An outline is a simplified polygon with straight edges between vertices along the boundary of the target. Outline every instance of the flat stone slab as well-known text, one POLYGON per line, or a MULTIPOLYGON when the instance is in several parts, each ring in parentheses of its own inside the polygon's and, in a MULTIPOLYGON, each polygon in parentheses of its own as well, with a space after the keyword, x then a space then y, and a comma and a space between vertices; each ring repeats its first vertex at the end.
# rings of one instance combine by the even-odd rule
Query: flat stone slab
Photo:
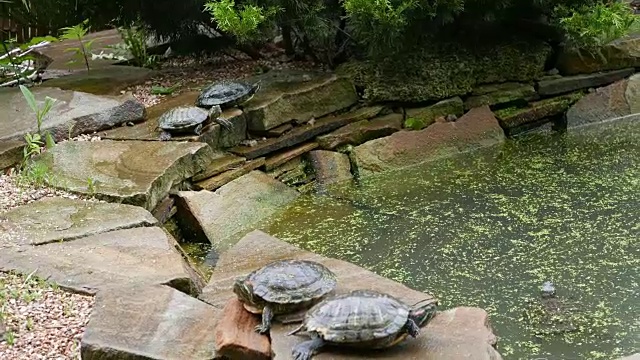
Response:
POLYGON ((515 102, 521 102, 526 103, 527 101, 536 100, 538 96, 533 86, 528 84, 512 83, 505 83, 501 84, 486 85, 475 88, 470 97, 465 100, 464 105, 465 110, 469 110, 473 108, 487 105, 491 106, 515 102))
POLYGON ((260 142, 255 146, 238 146, 231 149, 229 151, 249 159, 258 157, 286 148, 296 145, 311 139, 321 134, 329 132, 351 123, 361 120, 369 119, 377 115, 382 109, 381 105, 372 107, 367 107, 359 109, 337 116, 329 116, 319 119, 312 124, 311 123, 296 127, 284 135, 278 138, 271 138, 260 142))
POLYGON ((146 68, 118 65, 107 65, 107 66, 94 69, 87 73, 86 71, 77 71, 69 75, 49 80, 44 82, 43 86, 84 92, 99 95, 118 95, 124 90, 131 86, 142 84, 154 75, 154 71, 146 68))
POLYGON ((455 98, 446 99, 438 102, 430 106, 419 108, 412 108, 406 109, 406 119, 404 125, 406 128, 410 128, 414 130, 420 130, 436 122, 436 119, 440 117, 445 117, 449 115, 454 115, 459 118, 464 113, 463 102, 460 97, 453 97, 455 98))
MULTIPOLYGON (((106 97, 80 92, 44 87, 32 88, 37 103, 41 106, 47 96, 58 100, 42 122, 42 130, 49 130, 57 141, 68 138, 70 132, 72 136, 108 129, 126 123, 143 121, 146 112, 145 107, 130 96, 106 97)), ((26 133, 33 133, 37 131, 36 117, 24 98, 20 90, 15 88, 0 89, 0 140, 21 140, 26 133)))
POLYGON ((533 102, 522 108, 510 108, 494 111, 494 112, 502 127, 507 131, 508 135, 512 135, 518 132, 518 129, 527 127, 531 125, 539 124, 542 121, 551 121, 551 117, 557 116, 565 112, 572 104, 576 102, 583 96, 580 92, 572 94, 564 95, 535 102, 533 102))
POLYGON ((340 146, 349 144, 354 145, 359 145, 367 141, 382 137, 388 136, 402 129, 403 115, 401 114, 392 113, 387 115, 368 120, 363 120, 349 124, 330 133, 325 135, 319 136, 316 140, 322 149, 328 150, 332 150, 340 146))
POLYGON ((196 190, 204 190, 213 191, 244 175, 265 165, 265 158, 263 157, 248 161, 237 167, 193 184, 196 190))
POLYGON ((266 159, 265 164, 265 171, 271 171, 280 166, 291 160, 304 154, 318 147, 318 144, 314 142, 310 142, 293 148, 287 149, 273 155, 266 159))
POLYGON ((24 141, 16 140, 0 140, 0 170, 8 168, 17 164, 22 160, 23 156, 23 150, 25 146, 24 141))
POLYGON ((555 79, 545 80, 538 82, 538 93, 543 96, 552 96, 592 87, 598 87, 609 84, 627 77, 633 74, 635 70, 632 68, 625 69, 592 74, 568 76, 555 79))
MULTIPOLYGON (((222 255, 208 285, 204 289, 199 298, 221 310, 229 299, 235 298, 230 286, 236 277, 244 275, 270 262, 283 259, 302 259, 320 262, 336 273, 338 280, 337 294, 359 289, 371 289, 389 293, 410 304, 427 299, 434 299, 429 295, 413 290, 401 284, 382 277, 350 263, 335 259, 328 258, 308 252, 256 230, 248 234, 234 246, 222 255)), ((439 313, 424 330, 417 339, 410 339, 395 348, 374 353, 332 352, 318 354, 314 359, 334 360, 353 359, 399 359, 408 360, 437 359, 502 359, 493 346, 497 341, 488 324, 487 314, 484 310, 475 308, 459 308, 439 313)), ((307 339, 301 337, 284 335, 299 324, 282 325, 276 322, 271 330, 272 348, 276 359, 291 359, 291 350, 294 345, 307 339)))
POLYGON ((352 155, 357 167, 358 175, 363 176, 378 172, 405 167, 483 147, 494 145, 502 142, 506 139, 504 132, 488 106, 484 106, 470 111, 455 122, 435 123, 423 130, 417 131, 403 131, 397 132, 390 136, 370 141, 355 147, 352 155))
POLYGON ((288 81, 266 82, 253 98, 243 105, 248 118, 248 129, 252 131, 265 131, 295 120, 303 123, 313 118, 317 118, 351 106, 359 100, 354 85, 348 80, 332 74, 317 75, 308 75, 308 80, 299 81, 300 78, 292 78, 288 81))
POLYGON ((94 309, 81 341, 81 355, 83 360, 149 359, 162 360, 212 360, 215 356, 215 324, 220 311, 179 291, 166 286, 147 286, 143 287, 118 289, 112 292, 101 292, 97 295, 94 309))
POLYGON ((191 292, 195 287, 192 279, 181 256, 175 248, 175 240, 162 229, 157 227, 143 227, 113 231, 81 238, 75 240, 36 246, 29 245, 5 247, 0 253, 0 270, 15 270, 25 273, 33 273, 42 278, 48 278, 61 286, 78 292, 93 294, 99 291, 124 286, 166 284, 186 292, 191 292))
POLYGON ((165 197, 173 186, 203 170, 210 161, 212 150, 204 143, 128 141, 124 142, 110 141, 99 141, 97 142, 65 142, 44 153, 40 161, 47 165, 51 172, 50 185, 76 193, 91 195, 104 200, 140 206, 148 210, 154 209, 158 202, 165 197), (93 187, 89 186, 88 179, 92 179, 93 187))
POLYGON ((245 163, 246 159, 229 153, 215 152, 211 161, 203 171, 193 176, 192 181, 195 182, 201 181, 207 179, 231 169, 236 168, 240 166, 245 163))
POLYGON ((241 237, 243 231, 247 231, 263 220, 282 209, 299 196, 298 192, 282 183, 259 171, 253 171, 223 186, 215 192, 206 191, 194 192, 178 192, 178 198, 179 218, 186 223, 182 230, 191 229, 188 233, 193 234, 194 238, 203 241, 209 241, 219 249, 224 249, 235 236, 241 237))
POLYGON ((0 217, 5 218, 5 222, 0 223, 0 227, 16 245, 41 245, 54 242, 68 241, 92 235, 104 233, 115 230, 154 226, 158 223, 151 213, 137 206, 62 198, 44 198, 37 201, 11 210, 0 217))

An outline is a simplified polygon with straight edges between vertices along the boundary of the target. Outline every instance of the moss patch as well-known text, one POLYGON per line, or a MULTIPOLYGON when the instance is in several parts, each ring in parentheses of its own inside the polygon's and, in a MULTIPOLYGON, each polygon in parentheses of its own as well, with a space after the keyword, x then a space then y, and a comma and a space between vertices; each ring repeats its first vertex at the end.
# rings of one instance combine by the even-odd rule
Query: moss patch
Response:
POLYGON ((566 111, 573 104, 579 100, 585 95, 581 92, 578 92, 536 102, 530 104, 525 108, 512 107, 495 111, 494 112, 502 127, 507 129, 511 129, 528 124, 536 122, 540 120, 561 114, 566 111))
POLYGON ((364 88, 364 97, 369 101, 423 102, 440 100, 469 93, 476 86, 481 84, 514 81, 527 82, 542 76, 545 62, 551 51, 550 47, 541 43, 519 42, 509 42, 477 49, 465 49, 458 46, 440 45, 426 47, 419 50, 387 59, 377 64, 370 62, 353 62, 345 64, 339 69, 340 73, 350 77, 358 86, 364 88))

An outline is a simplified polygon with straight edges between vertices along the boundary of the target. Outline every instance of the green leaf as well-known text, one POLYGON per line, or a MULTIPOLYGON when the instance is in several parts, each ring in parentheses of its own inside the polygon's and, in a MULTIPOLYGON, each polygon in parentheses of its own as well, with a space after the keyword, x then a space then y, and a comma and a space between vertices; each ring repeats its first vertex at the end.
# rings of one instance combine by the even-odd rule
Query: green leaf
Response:
POLYGON ((23 95, 29 106, 33 111, 37 113, 38 109, 35 98, 33 94, 28 88, 23 85, 19 85, 20 89, 23 95))
POLYGON ((48 130, 46 133, 45 141, 46 143, 46 148, 49 149, 53 148, 55 145, 55 141, 52 135, 48 130))

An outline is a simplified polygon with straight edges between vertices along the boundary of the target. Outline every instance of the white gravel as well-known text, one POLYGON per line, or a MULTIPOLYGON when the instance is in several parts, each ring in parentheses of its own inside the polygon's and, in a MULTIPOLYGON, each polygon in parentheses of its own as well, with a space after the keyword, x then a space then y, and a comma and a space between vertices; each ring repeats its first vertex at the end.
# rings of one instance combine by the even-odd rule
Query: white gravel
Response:
POLYGON ((0 342, 0 359, 27 360, 80 359, 80 341, 94 304, 93 297, 66 292, 42 280, 12 273, 0 273, 0 332, 4 332, 0 342))
POLYGON ((53 189, 48 187, 41 187, 37 188, 28 186, 22 187, 18 185, 18 177, 14 174, 9 175, 0 175, 0 213, 2 213, 19 206, 24 205, 45 197, 49 197, 58 196, 75 199, 80 197, 60 190, 53 189))

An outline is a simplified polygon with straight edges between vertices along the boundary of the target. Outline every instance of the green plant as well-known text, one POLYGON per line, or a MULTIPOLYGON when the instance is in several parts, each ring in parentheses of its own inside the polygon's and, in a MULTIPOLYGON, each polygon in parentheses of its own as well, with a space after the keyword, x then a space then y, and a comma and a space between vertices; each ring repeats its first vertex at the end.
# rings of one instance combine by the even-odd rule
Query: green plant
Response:
MULTIPOLYGON (((133 57, 133 61, 136 66, 143 67, 152 68, 156 67, 159 59, 158 55, 152 55, 148 53, 148 46, 147 42, 149 38, 149 34, 144 27, 139 22, 135 22, 131 26, 118 28, 118 31, 124 42, 124 46, 121 50, 124 52, 128 51, 133 57)), ((119 47, 113 47, 117 49, 119 47)))
POLYGON ((50 184, 53 182, 53 178, 47 165, 43 163, 39 162, 27 162, 22 168, 19 173, 17 180, 18 185, 25 186, 43 187, 46 184, 50 184))
POLYGON ((613 41, 626 35, 634 23, 636 18, 628 4, 625 2, 612 2, 610 3, 600 3, 593 6, 582 6, 576 9, 572 9, 565 6, 558 6, 555 10, 560 27, 564 30, 568 46, 575 49, 597 52, 603 46, 613 41))
POLYGON ((88 18, 81 23, 74 26, 61 28, 62 33, 61 39, 76 40, 80 43, 79 47, 69 48, 64 51, 67 52, 74 52, 76 58, 67 63, 75 63, 78 59, 83 59, 87 70, 90 71, 89 58, 92 51, 92 45, 95 39, 91 40, 85 42, 84 38, 90 29, 88 25, 88 18))
POLYGON ((4 335, 4 338, 7 343, 7 345, 12 346, 15 344, 15 336, 14 332, 10 329, 7 329, 4 335))
POLYGON ((227 33, 234 35, 238 42, 243 43, 253 42, 260 34, 259 27, 263 24, 278 11, 278 7, 271 7, 265 8, 250 4, 245 4, 236 9, 235 0, 218 0, 205 3, 204 8, 211 16, 221 30, 227 33))
POLYGON ((98 181, 91 177, 88 177, 87 180, 87 186, 88 190, 91 194, 95 194, 97 187, 98 181))
POLYGON ((33 134, 27 133, 29 134, 25 134, 25 138, 26 144, 23 150, 23 166, 30 159, 34 156, 40 154, 43 143, 40 135, 36 133, 37 134, 33 134))
POLYGON ((178 88, 181 84, 177 84, 170 87, 154 86, 151 89, 151 94, 156 95, 170 95, 174 93, 178 88))

